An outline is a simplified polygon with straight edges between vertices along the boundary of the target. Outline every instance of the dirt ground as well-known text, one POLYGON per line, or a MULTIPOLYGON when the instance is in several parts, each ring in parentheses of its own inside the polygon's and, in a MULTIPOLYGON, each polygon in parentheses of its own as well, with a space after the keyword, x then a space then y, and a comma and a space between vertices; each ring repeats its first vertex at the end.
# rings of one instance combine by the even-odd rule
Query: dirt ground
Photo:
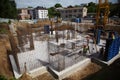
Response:
POLYGON ((29 75, 25 74, 23 74, 21 78, 18 79, 21 80, 55 80, 49 72, 47 72, 37 77, 32 79, 29 75))
POLYGON ((52 75, 48 72, 46 73, 45 73, 33 79, 34 80, 55 80, 52 75))
POLYGON ((21 80, 33 80, 30 76, 25 73, 18 79, 21 80))
POLYGON ((81 70, 79 70, 69 76, 62 80, 80 80, 85 77, 98 71, 102 68, 101 67, 93 63, 90 63, 88 66, 81 70))
POLYGON ((3 75, 7 77, 8 78, 13 77, 12 70, 10 64, 9 58, 8 57, 7 50, 10 50, 10 45, 8 40, 5 36, 4 38, 0 38, 0 75, 3 75))
MULTIPOLYGON (((102 69, 101 68, 101 67, 93 63, 91 63, 83 69, 81 70, 79 70, 75 72, 69 76, 62 80, 80 80, 88 76, 89 75, 90 75, 102 69)), ((32 79, 31 77, 25 74, 23 74, 23 76, 18 80, 57 80, 48 72, 45 73, 37 77, 32 79)))

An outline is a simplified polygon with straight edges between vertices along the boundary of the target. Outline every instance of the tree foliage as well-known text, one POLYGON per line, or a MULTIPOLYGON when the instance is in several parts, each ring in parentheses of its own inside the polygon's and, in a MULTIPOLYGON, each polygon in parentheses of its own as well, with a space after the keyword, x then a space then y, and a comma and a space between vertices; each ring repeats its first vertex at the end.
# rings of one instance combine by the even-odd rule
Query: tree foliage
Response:
POLYGON ((89 5, 87 6, 95 6, 97 5, 93 2, 91 2, 87 4, 89 5))
POLYGON ((55 17, 60 17, 60 12, 56 10, 56 8, 61 7, 62 7, 62 5, 58 3, 53 6, 55 7, 52 7, 48 8, 48 15, 50 18, 55 17))
POLYGON ((50 18, 54 17, 55 9, 54 7, 50 7, 49 9, 48 7, 48 15, 50 18))
POLYGON ((89 14, 90 13, 95 13, 97 8, 97 5, 95 3, 91 2, 87 4, 89 5, 87 6, 89 14))
POLYGON ((48 10, 48 15, 50 18, 55 17, 60 17, 60 12, 55 9, 57 8, 53 7, 50 7, 48 10))
POLYGON ((109 14, 110 17, 115 16, 119 16, 120 18, 120 3, 116 4, 112 4, 111 2, 110 7, 110 16, 109 14))
MULTIPOLYGON (((120 3, 114 4, 116 3, 112 4, 114 3, 109 3, 110 8, 110 12, 109 17, 115 16, 119 16, 120 18, 120 3)), ((88 9, 88 13, 96 13, 97 7, 99 5, 92 2, 90 2, 90 4, 89 2, 87 7, 88 9)))
POLYGON ((17 17, 17 11, 15 1, 5 0, 0 0, 0 17, 3 18, 12 18, 13 19, 17 17))
POLYGON ((55 8, 62 7, 62 5, 58 3, 56 4, 55 4, 54 8, 55 6, 55 8))
POLYGON ((74 6, 70 5, 66 8, 74 8, 72 7, 74 6))

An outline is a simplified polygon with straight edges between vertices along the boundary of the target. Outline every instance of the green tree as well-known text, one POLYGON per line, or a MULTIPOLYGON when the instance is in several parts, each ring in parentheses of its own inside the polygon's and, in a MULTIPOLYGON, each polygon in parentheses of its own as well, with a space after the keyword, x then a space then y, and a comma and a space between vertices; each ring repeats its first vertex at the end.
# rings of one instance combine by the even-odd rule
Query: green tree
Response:
POLYGON ((61 7, 63 6, 59 3, 57 3, 57 5, 56 3, 54 7, 56 8, 61 7))
POLYGON ((66 8, 74 8, 72 7, 74 6, 70 5, 66 8))
POLYGON ((93 2, 90 2, 89 4, 88 2, 88 7, 90 6, 94 6, 97 5, 93 2))
POLYGON ((97 5, 95 3, 92 2, 88 3, 87 9, 88 7, 88 13, 96 13, 97 5))
POLYGON ((60 12, 55 9, 57 8, 53 7, 50 7, 48 10, 48 15, 50 18, 55 17, 60 17, 60 12))
POLYGON ((54 7, 50 7, 48 10, 48 16, 51 18, 55 16, 54 13, 55 15, 55 8, 54 7))
POLYGON ((34 8, 32 6, 28 6, 28 8, 34 8))
POLYGON ((73 7, 80 7, 80 5, 76 5, 73 7))
POLYGON ((17 17, 17 11, 15 1, 5 0, 0 0, 0 17, 3 18, 13 18, 13 19, 17 17))
POLYGON ((115 16, 119 16, 120 18, 120 3, 115 4, 111 3, 109 4, 110 8, 110 12, 109 17, 115 16))
POLYGON ((88 8, 88 13, 96 13, 96 7, 91 6, 89 7, 88 8))

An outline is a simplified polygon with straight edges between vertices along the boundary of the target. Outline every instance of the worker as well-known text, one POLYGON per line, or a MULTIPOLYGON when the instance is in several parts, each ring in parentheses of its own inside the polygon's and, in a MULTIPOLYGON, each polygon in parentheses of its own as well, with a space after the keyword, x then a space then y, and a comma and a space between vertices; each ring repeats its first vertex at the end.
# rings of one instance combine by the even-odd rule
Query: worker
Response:
POLYGON ((88 45, 83 45, 83 54, 86 54, 88 49, 89 49, 88 45))

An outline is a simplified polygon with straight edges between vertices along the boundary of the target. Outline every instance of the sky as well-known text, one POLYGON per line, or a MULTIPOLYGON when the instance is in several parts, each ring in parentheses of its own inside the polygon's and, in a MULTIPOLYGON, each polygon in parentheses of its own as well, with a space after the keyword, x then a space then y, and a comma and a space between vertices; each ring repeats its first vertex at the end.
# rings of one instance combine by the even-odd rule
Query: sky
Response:
MULTIPOLYGON (((71 5, 79 5, 83 3, 96 2, 99 0, 15 0, 16 4, 17 4, 17 8, 27 8, 29 6, 34 7, 39 6, 48 7, 46 8, 54 6, 56 3, 59 3, 64 7, 71 5)), ((118 1, 116 0, 107 0, 114 3, 118 1)))

